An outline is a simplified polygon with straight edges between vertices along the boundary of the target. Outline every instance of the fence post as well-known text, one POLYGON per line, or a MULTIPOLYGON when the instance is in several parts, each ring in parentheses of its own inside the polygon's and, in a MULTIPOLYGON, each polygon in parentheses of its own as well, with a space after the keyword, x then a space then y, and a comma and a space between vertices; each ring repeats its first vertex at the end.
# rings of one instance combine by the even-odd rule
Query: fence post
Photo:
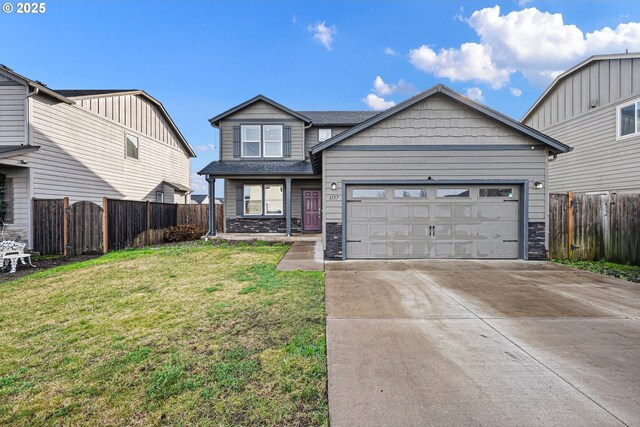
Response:
POLYGON ((146 203, 146 239, 145 246, 151 245, 150 244, 151 222, 151 206, 150 201, 147 200, 146 203))
POLYGON ((108 201, 107 197, 102 197, 103 211, 103 220, 102 224, 103 240, 103 254, 108 254, 108 229, 109 231, 108 222, 108 201))
POLYGON ((69 206, 69 198, 64 196, 63 201, 63 255, 66 256, 68 255, 68 232, 69 210, 68 212, 69 206))
POLYGON ((567 218, 568 229, 567 233, 568 233, 567 239, 568 249, 568 259, 572 259, 573 241, 573 230, 574 226, 573 221, 574 223, 573 210, 573 193, 569 191, 568 195, 567 218))

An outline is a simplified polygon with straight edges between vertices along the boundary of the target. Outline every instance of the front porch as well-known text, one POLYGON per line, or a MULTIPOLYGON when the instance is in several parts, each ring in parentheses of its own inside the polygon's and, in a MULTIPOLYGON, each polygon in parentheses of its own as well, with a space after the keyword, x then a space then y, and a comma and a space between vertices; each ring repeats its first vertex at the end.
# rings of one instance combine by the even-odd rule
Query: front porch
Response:
MULTIPOLYGON (((215 176, 210 174, 206 177, 209 184, 209 200, 215 200, 215 178, 224 178, 224 235, 230 240, 260 240, 279 241, 278 237, 291 237, 296 233, 310 234, 310 240, 314 240, 320 236, 322 231, 322 183, 319 177, 311 175, 271 175, 215 176), (247 236, 235 239, 231 236, 247 236)), ((210 217, 209 237, 218 237, 214 231, 215 225, 210 217)))

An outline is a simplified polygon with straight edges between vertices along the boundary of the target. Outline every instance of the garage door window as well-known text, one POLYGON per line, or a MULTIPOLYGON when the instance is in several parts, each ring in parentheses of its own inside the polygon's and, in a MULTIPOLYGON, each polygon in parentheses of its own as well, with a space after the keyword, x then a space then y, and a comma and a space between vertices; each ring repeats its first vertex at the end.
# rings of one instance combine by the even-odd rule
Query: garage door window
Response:
POLYGON ((466 198, 470 197, 470 191, 468 188, 464 189, 459 189, 448 188, 444 189, 437 189, 436 196, 439 198, 466 198))
POLYGON ((427 198, 427 189, 410 189, 394 189, 394 198, 427 198))
POLYGON ((513 197, 513 188, 479 188, 479 197, 484 198, 494 197, 503 198, 509 198, 513 197))
POLYGON ((354 189, 352 194, 354 198, 386 198, 386 194, 384 189, 354 189))

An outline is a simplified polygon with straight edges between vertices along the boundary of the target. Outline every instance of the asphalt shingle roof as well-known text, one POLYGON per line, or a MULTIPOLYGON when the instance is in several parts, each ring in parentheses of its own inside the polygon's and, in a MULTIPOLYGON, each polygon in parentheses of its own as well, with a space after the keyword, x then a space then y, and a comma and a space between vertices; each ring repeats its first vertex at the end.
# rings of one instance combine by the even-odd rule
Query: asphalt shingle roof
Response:
POLYGON ((198 173, 201 175, 225 176, 242 175, 313 175, 313 170, 312 166, 309 162, 301 161, 276 161, 262 160, 260 161, 214 161, 208 165, 198 173))
POLYGON ((379 111, 298 111, 298 113, 308 117, 314 125, 345 125, 345 126, 358 124, 380 113, 379 111))

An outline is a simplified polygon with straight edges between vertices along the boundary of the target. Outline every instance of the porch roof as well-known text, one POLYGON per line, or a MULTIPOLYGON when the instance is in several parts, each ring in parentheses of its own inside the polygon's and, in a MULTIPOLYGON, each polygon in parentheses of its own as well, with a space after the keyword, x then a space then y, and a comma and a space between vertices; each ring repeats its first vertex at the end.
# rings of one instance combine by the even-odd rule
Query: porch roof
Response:
POLYGON ((26 153, 39 150, 40 146, 28 145, 4 145, 0 147, 0 158, 6 158, 18 155, 26 154, 26 153))
POLYGON ((214 161, 197 173, 200 175, 207 175, 220 177, 231 176, 264 175, 280 175, 305 176, 314 175, 313 168, 310 162, 302 161, 261 160, 263 161, 214 161))

